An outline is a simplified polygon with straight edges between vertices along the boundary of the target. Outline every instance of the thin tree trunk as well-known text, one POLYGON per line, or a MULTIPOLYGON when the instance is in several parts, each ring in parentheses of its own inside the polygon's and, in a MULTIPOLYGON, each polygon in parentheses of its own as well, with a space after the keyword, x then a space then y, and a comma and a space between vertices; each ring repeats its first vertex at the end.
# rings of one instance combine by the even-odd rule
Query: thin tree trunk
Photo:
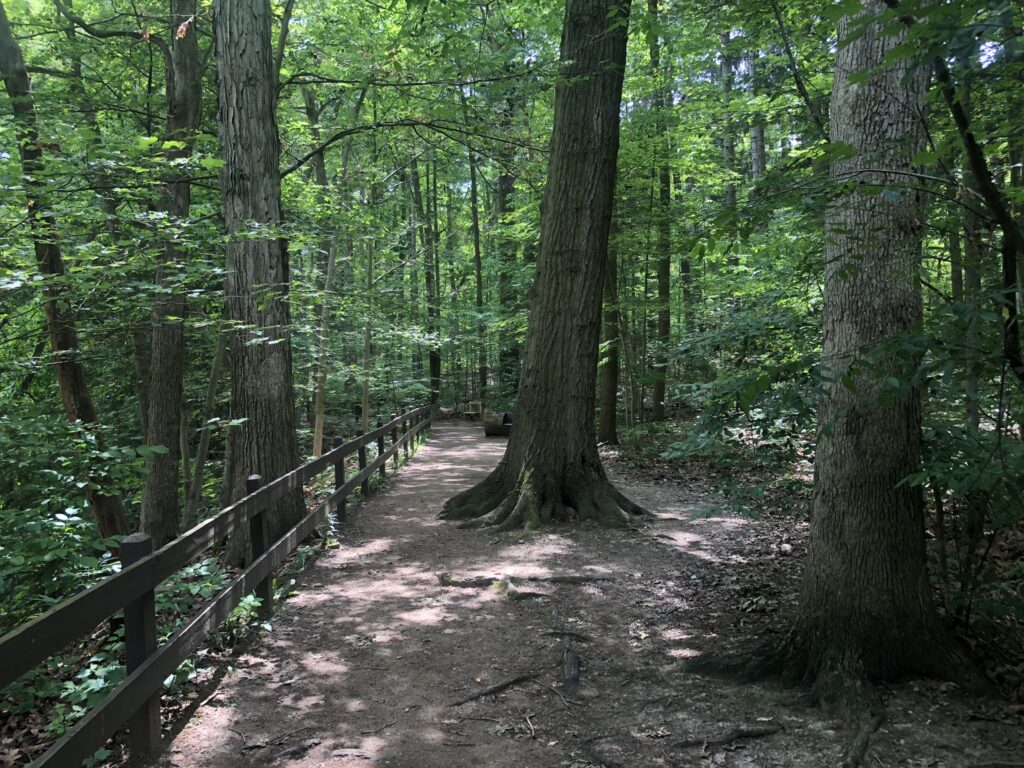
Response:
POLYGON ((597 441, 602 444, 617 445, 619 441, 617 434, 617 411, 620 365, 620 328, 617 283, 617 252, 615 238, 617 231, 616 221, 613 217, 610 234, 603 293, 604 333, 605 354, 601 365, 601 381, 599 419, 597 441))
MULTIPOLYGON (((59 392, 67 418, 72 422, 79 421, 94 433, 102 446, 102 439, 98 427, 98 419, 81 360, 79 341, 74 320, 68 312, 63 279, 66 273, 62 254, 58 241, 57 224, 46 201, 46 175, 33 95, 21 48, 11 29, 4 6, 0 1, 0 69, 11 104, 26 196, 27 214, 38 268, 45 282, 43 307, 59 392)), ((84 490, 102 539, 126 533, 127 527, 121 497, 100 492, 103 480, 92 477, 84 490)))
MULTIPOLYGON (((441 307, 440 294, 441 288, 440 265, 440 235, 438 205, 438 171, 436 158, 434 160, 430 198, 432 202, 432 225, 433 233, 431 239, 432 247, 427 255, 431 263, 425 265, 425 272, 428 276, 427 290, 428 294, 428 315, 430 319, 428 330, 431 335, 431 346, 428 354, 429 364, 431 403, 436 403, 440 397, 442 362, 440 341, 441 327, 441 307)), ((449 230, 448 240, 450 249, 451 235, 449 230)))
MULTIPOLYGON (((765 125, 764 112, 758 111, 753 118, 750 131, 751 178, 756 182, 765 175, 767 167, 765 125)), ((753 84, 752 91, 755 96, 758 92, 758 69, 759 53, 755 50, 750 55, 751 80, 753 84)))
MULTIPOLYGON (((666 117, 668 99, 661 69, 661 49, 656 24, 652 23, 649 27, 647 39, 650 58, 650 69, 652 80, 656 83, 652 105, 655 116, 655 175, 657 179, 656 223, 657 229, 657 346, 652 375, 652 417, 654 421, 663 421, 666 416, 666 385, 668 366, 667 350, 670 342, 671 324, 671 299, 670 295, 671 261, 671 176, 666 117)), ((648 0, 648 12, 653 22, 659 20, 658 0, 648 0)))
MULTIPOLYGON (((158 269, 156 281, 162 289, 152 311, 151 355, 147 444, 166 447, 167 452, 147 458, 147 474, 142 491, 140 530, 151 535, 156 548, 177 536, 180 508, 181 426, 183 422, 184 324, 186 313, 185 293, 177 280, 187 256, 171 239, 165 246, 163 260, 158 269)), ((182 144, 167 152, 168 168, 184 167, 177 164, 190 156, 195 134, 201 122, 201 74, 199 65, 196 0, 171 0, 169 32, 172 66, 167 73, 166 94, 167 101, 166 130, 168 140, 182 144)), ((184 225, 190 213, 191 186, 187 174, 171 171, 179 175, 166 184, 162 206, 173 223, 184 225)))
POLYGON ((186 526, 197 522, 199 504, 201 499, 211 435, 211 422, 214 417, 216 399, 224 369, 228 339, 223 329, 219 327, 216 338, 214 354, 202 413, 199 443, 197 447, 191 485, 186 498, 184 517, 186 526))
MULTIPOLYGON (((317 333, 317 352, 314 379, 314 402, 313 457, 321 456, 323 449, 325 422, 327 369, 329 362, 327 339, 332 311, 332 290, 335 280, 339 233, 336 228, 332 228, 331 234, 321 241, 321 253, 326 248, 324 271, 324 282, 317 333)), ((329 189, 323 152, 318 152, 311 158, 314 178, 319 187, 318 199, 322 206, 326 204, 329 189)), ((303 88, 304 102, 314 144, 320 144, 319 118, 320 110, 309 88, 303 88)), ((349 164, 352 144, 351 139, 344 144, 341 177, 338 184, 342 193, 347 189, 349 164)), ((358 96, 353 112, 353 123, 359 118, 367 90, 363 88, 358 96)))
MULTIPOLYGON (((731 52, 731 32, 726 32, 721 35, 722 52, 721 60, 722 101, 724 118, 722 141, 722 160, 726 178, 724 190, 724 206, 727 219, 727 229, 734 233, 737 213, 737 187, 734 177, 736 166, 735 132, 732 122, 731 104, 735 78, 733 56, 731 52)), ((733 267, 737 266, 736 244, 732 244, 728 258, 728 264, 733 267)))
POLYGON ((471 224, 474 254, 474 263, 476 294, 478 374, 479 399, 484 402, 487 398, 487 388, 488 378, 486 340, 486 328, 483 318, 483 288, 481 243, 479 217, 477 174, 477 161, 475 153, 470 149, 469 154, 471 210, 471 224))

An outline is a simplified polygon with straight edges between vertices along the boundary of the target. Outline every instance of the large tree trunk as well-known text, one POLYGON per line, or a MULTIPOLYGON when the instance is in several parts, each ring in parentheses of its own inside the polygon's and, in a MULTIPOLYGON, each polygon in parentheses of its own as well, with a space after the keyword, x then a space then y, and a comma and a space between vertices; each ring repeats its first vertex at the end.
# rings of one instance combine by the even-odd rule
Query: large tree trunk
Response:
MULTIPOLYGON (((183 400, 185 294, 177 280, 185 255, 172 240, 165 245, 163 262, 158 269, 157 282, 163 290, 153 308, 147 437, 147 444, 164 446, 168 451, 147 458, 147 475, 143 487, 139 529, 151 535, 157 548, 177 536, 179 515, 179 473, 183 400)), ((172 65, 166 76, 167 115, 166 119, 167 139, 183 144, 167 153, 169 169, 184 168, 174 163, 189 156, 201 118, 201 75, 199 63, 195 0, 171 0, 169 31, 172 65)), ((175 176, 165 185, 163 207, 172 221, 180 224, 188 217, 190 208, 190 185, 187 173, 172 171, 175 176)))
MULTIPOLYGON (((79 421, 97 434, 98 419, 81 361, 77 332, 62 285, 66 273, 62 253, 57 240, 57 224, 47 203, 46 176, 33 95, 21 48, 11 29, 4 6, 0 1, 0 73, 11 101, 26 197, 27 213, 38 268, 45 281, 43 307, 59 392, 67 418, 72 422, 79 421)), ((99 493, 91 481, 84 489, 102 539, 128 532, 120 496, 99 493)))
MULTIPOLYGON (((905 178, 925 137, 924 113, 929 71, 901 60, 888 66, 886 54, 907 36, 882 36, 876 22, 866 32, 838 48, 831 112, 832 138, 857 148, 858 156, 833 163, 832 176, 840 185, 850 179, 887 189, 884 195, 847 191, 832 201, 825 214, 825 289, 823 356, 827 390, 820 408, 811 540, 795 625, 785 655, 789 675, 813 683, 817 695, 841 706, 863 706, 865 680, 889 679, 906 674, 944 674, 954 655, 934 612, 925 561, 923 504, 920 489, 902 481, 919 467, 921 448, 920 391, 910 384, 895 393, 887 382, 892 377, 905 382, 918 362, 899 352, 899 338, 917 331, 922 315, 919 277, 923 221, 921 202, 905 178), (873 73, 867 82, 852 84, 852 74, 873 73), (860 359, 863 354, 873 355, 871 364, 860 359)), ((839 39, 844 40, 860 21, 846 16, 840 23, 839 39)), ((865 2, 866 13, 881 14, 884 2, 865 2)))
POLYGON ((561 47, 564 75, 557 87, 549 173, 543 206, 540 243, 515 424, 505 455, 496 470, 479 485, 447 501, 441 516, 449 519, 476 518, 474 522, 528 530, 554 519, 594 519, 609 525, 625 525, 639 509, 611 486, 602 468, 595 439, 595 391, 602 294, 614 189, 619 131, 619 113, 626 44, 629 0, 567 0, 561 47))
MULTIPOLYGON (((269 0, 217 0, 215 7, 221 155, 224 162, 221 173, 224 214, 229 239, 226 251, 226 315, 230 326, 234 326, 231 342, 232 380, 232 419, 244 419, 243 425, 231 428, 233 475, 230 479, 233 499, 245 495, 245 477, 259 473, 266 483, 295 468, 298 461, 295 424, 288 296, 288 258, 286 244, 279 230, 281 224, 279 146, 276 123, 271 38, 271 13, 269 0)), ((302 516, 302 496, 297 491, 275 506, 268 516, 268 533, 273 542, 302 516)))

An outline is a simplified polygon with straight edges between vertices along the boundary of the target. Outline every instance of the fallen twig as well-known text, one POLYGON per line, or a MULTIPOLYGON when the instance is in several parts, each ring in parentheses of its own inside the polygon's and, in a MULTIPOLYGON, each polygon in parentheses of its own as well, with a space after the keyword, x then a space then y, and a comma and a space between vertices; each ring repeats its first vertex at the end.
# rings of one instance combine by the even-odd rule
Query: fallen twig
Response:
POLYGON ((759 738, 777 733, 781 730, 781 726, 763 726, 745 727, 741 726, 712 737, 699 737, 682 740, 673 744, 672 748, 682 748, 696 746, 721 746, 742 738, 759 738))
POLYGON ((550 691, 560 698, 564 705, 568 708, 568 704, 573 704, 577 706, 585 706, 585 702, 572 699, 566 699, 557 688, 544 683, 538 680, 534 679, 533 682, 538 685, 549 690, 550 691))
POLYGON ((592 638, 587 635, 569 630, 554 630, 543 633, 547 636, 562 637, 566 637, 577 640, 579 642, 591 642, 592 638))
POLYGON ((397 718, 391 721, 376 729, 372 730, 366 730, 360 731, 360 735, 369 735, 378 733, 393 725, 397 723, 397 718))
POLYGON ((320 744, 322 740, 315 738, 311 738, 292 745, 280 751, 272 756, 270 760, 276 760, 284 757, 293 758, 300 757, 314 747, 320 744))
POLYGON ((462 705, 486 696, 496 694, 514 686, 533 679, 534 675, 531 673, 527 673, 490 687, 477 692, 448 705, 450 707, 454 707, 462 705))

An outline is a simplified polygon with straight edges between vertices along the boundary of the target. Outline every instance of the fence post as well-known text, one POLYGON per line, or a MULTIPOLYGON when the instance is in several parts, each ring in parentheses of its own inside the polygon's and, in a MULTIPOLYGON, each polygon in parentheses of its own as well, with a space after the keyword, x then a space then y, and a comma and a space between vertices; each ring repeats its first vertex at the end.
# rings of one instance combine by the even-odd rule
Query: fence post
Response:
MULTIPOLYGON (((267 549, 267 538, 266 521, 263 506, 260 505, 250 519, 249 524, 251 555, 251 563, 260 557, 267 549)), ((254 594, 261 600, 259 611, 260 618, 269 618, 273 611, 272 575, 269 575, 255 586, 254 594)), ((256 492, 262 486, 262 475, 250 475, 246 481, 247 496, 256 492)))
MULTIPOLYGON (((377 442, 378 452, 378 456, 382 456, 385 451, 385 438, 382 432, 378 437, 377 442)), ((379 468, 379 473, 382 480, 386 477, 386 460, 379 468)), ((378 430, 382 429, 383 424, 382 420, 378 420, 376 425, 378 430)))
MULTIPOLYGON (((334 465, 335 474, 334 481, 334 485, 335 491, 343 486, 345 481, 345 468, 344 466, 345 458, 343 455, 334 465)), ((335 516, 337 520, 346 514, 346 501, 344 496, 335 502, 335 516)), ((342 445, 343 441, 340 436, 335 436, 333 440, 333 449, 337 449, 342 445)))
POLYGON ((405 460, 408 461, 410 453, 410 437, 408 433, 412 423, 409 417, 409 407, 404 407, 403 412, 402 430, 403 432, 403 447, 405 460))
MULTIPOLYGON (((361 441, 358 450, 358 459, 360 474, 366 469, 367 463, 367 457, 365 443, 361 441)), ((363 497, 367 497, 369 493, 369 478, 365 477, 362 481, 360 486, 363 497)), ((363 438, 365 433, 361 430, 357 430, 356 434, 358 438, 363 438)))
MULTIPOLYGON (((391 431, 391 441, 393 448, 398 442, 398 428, 396 424, 393 424, 391 431)), ((398 450, 396 449, 393 456, 394 467, 397 471, 399 464, 400 458, 398 454, 398 450)), ((397 419, 397 413, 392 413, 389 420, 393 422, 397 419)))
MULTIPOLYGON (((157 650, 157 642, 154 592, 150 590, 124 607, 124 626, 126 666, 129 675, 157 650)), ((158 690, 129 720, 132 755, 152 754, 159 750, 161 738, 160 715, 160 694, 158 690)), ((120 557, 123 567, 127 567, 153 552, 152 538, 147 534, 135 533, 125 538, 120 545, 120 557)))

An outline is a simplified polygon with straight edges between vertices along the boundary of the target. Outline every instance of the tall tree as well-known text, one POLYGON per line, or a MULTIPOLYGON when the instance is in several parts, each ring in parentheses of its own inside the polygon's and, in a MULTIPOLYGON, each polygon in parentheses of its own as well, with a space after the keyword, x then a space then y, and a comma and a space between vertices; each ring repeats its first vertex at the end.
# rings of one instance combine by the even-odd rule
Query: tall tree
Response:
POLYGON ((595 434, 595 389, 602 300, 619 140, 619 117, 630 0, 566 0, 560 54, 563 76, 556 87, 549 173, 542 210, 541 234, 515 426, 502 462, 482 483, 448 500, 440 516, 450 519, 477 518, 474 523, 531 529, 554 519, 594 519, 609 525, 623 525, 642 510, 619 493, 608 481, 598 456, 595 434))
POLYGON ((927 67, 888 54, 907 40, 907 34, 882 34, 885 3, 869 0, 860 13, 841 19, 830 118, 833 139, 857 150, 854 156, 833 162, 830 175, 840 188, 825 213, 825 295, 822 356, 827 388, 819 409, 819 437, 815 457, 815 489, 810 543, 797 616, 787 643, 767 666, 778 665, 789 677, 811 683, 816 696, 854 714, 876 704, 868 682, 910 674, 948 675, 958 672, 960 656, 937 620, 926 571, 923 502, 920 489, 903 481, 918 468, 921 456, 921 395, 908 373, 918 362, 908 357, 901 340, 918 329, 923 318, 919 274, 923 225, 922 200, 907 179, 925 139, 924 110, 929 79, 927 67), (892 380, 909 382, 893 393, 892 380), (853 177, 859 187, 841 186, 853 177), (855 86, 850 79, 867 74, 855 86))
MULTIPOLYGON (((275 78, 272 59, 270 0, 217 0, 214 7, 217 51, 220 139, 223 164, 220 176, 228 241, 226 250, 225 315, 231 325, 232 417, 244 422, 230 431, 233 471, 229 479, 234 499, 245 494, 245 478, 258 473, 268 480, 282 476, 297 465, 289 306, 288 301, 289 276, 287 246, 280 230, 282 220, 280 198, 279 143, 275 113, 275 78)), ((302 512, 301 494, 292 494, 274 507, 269 516, 268 526, 271 542, 295 523, 302 512)))
MULTIPOLYGON (((59 391, 67 418, 72 422, 79 421, 98 435, 98 418, 81 359, 77 329, 68 304, 64 280, 66 271, 57 231, 57 222, 52 213, 47 195, 46 173, 33 93, 22 50, 11 28, 4 6, 0 1, 0 71, 11 102, 26 198, 27 213, 38 271, 47 282, 43 302, 45 318, 59 391)), ((101 537, 105 538, 127 532, 121 496, 107 494, 97 489, 96 481, 90 480, 85 491, 101 537)))

